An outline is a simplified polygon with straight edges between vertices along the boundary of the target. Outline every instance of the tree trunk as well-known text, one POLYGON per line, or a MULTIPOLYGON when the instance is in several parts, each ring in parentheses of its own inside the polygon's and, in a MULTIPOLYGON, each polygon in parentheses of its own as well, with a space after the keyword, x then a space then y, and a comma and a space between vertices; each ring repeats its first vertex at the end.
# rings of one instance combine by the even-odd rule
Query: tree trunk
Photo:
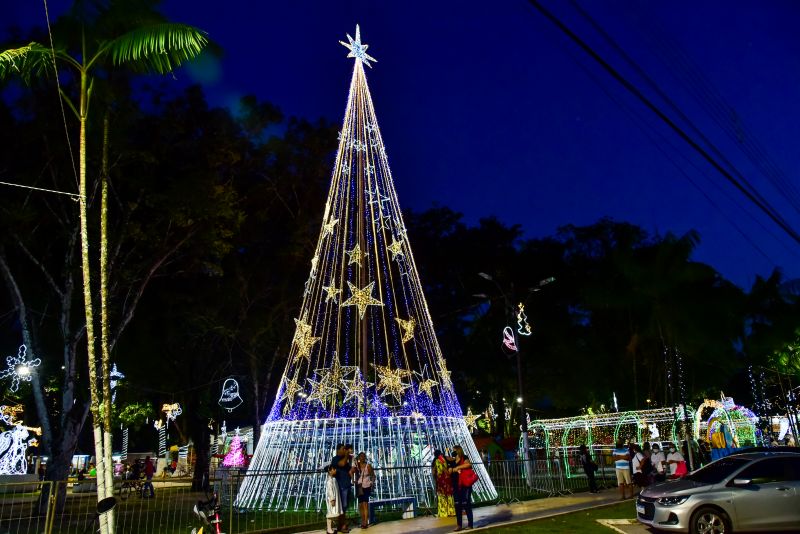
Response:
POLYGON ((210 443, 211 431, 209 430, 207 420, 196 415, 199 411, 199 407, 190 405, 187 407, 191 409, 188 416, 189 432, 193 442, 194 448, 195 463, 193 472, 192 491, 198 491, 207 489, 210 461, 210 443))
MULTIPOLYGON (((101 472, 105 482, 105 497, 112 497, 114 488, 113 475, 112 444, 112 425, 111 421, 112 409, 110 385, 110 374, 111 370, 109 345, 108 294, 108 238, 107 233, 108 211, 108 148, 110 123, 109 112, 104 113, 103 128, 101 168, 101 209, 100 232, 100 299, 101 315, 100 319, 101 333, 100 343, 101 351, 104 444, 103 451, 105 469, 101 472)), ((114 532, 114 509, 106 514, 109 532, 114 532)), ((98 477, 102 475, 98 472, 98 477)))
MULTIPOLYGON (((82 71, 80 83, 79 146, 79 200, 81 239, 81 250, 84 304, 86 327, 90 404, 91 411, 95 450, 96 471, 101 475, 97 477, 97 498, 98 502, 106 497, 105 476, 102 475, 105 469, 104 441, 97 386, 97 374, 94 325, 88 231, 88 205, 86 174, 86 132, 88 108, 88 92, 86 71, 82 71)), ((104 514, 101 518, 101 531, 105 534, 109 534, 104 514)))
MULTIPOLYGON (((87 417, 89 409, 89 403, 76 403, 64 416, 59 439, 54 442, 51 459, 47 462, 46 480, 56 481, 56 513, 62 513, 65 503, 67 486, 65 482, 70 474, 72 459, 77 446, 78 437, 87 417)), ((48 486, 45 486, 40 496, 39 505, 39 513, 44 514, 48 506, 49 497, 48 486)))

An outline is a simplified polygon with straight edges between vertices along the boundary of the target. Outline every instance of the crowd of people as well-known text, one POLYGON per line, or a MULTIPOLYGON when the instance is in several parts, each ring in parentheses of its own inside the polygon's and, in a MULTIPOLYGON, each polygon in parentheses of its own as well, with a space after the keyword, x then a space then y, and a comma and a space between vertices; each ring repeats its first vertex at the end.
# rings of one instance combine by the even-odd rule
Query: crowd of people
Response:
POLYGON ((335 528, 341 533, 349 532, 346 516, 350 503, 357 499, 362 530, 369 527, 369 514, 368 505, 370 496, 375 479, 375 474, 372 465, 368 463, 365 452, 360 452, 354 459, 353 452, 353 446, 349 444, 338 444, 335 455, 327 468, 328 477, 326 486, 327 522, 327 534, 332 534, 335 528))
MULTIPOLYGON (((363 451, 354 457, 352 444, 338 444, 336 454, 326 468, 327 477, 326 486, 326 530, 328 534, 349 532, 346 515, 350 505, 355 499, 358 503, 358 508, 362 529, 369 528, 369 500, 375 481, 375 472, 363 451)), ((442 517, 456 517, 457 528, 453 531, 473 529, 472 487, 477 478, 471 463, 460 446, 453 446, 451 456, 437 449, 434 453, 434 458, 431 466, 433 481, 437 496, 437 516, 442 517), (466 515, 467 525, 463 525, 462 515, 466 515)))

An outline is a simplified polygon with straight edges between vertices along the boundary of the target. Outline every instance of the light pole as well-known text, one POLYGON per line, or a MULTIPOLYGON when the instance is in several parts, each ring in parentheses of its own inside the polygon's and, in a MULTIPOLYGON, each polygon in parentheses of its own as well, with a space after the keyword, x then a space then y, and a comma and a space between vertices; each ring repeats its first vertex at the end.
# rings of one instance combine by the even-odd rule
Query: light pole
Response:
MULTIPOLYGON (((519 405, 520 415, 520 427, 525 455, 524 458, 526 469, 526 481, 530 487, 533 483, 533 468, 529 441, 527 419, 525 404, 520 338, 517 334, 522 332, 519 330, 515 331, 513 327, 509 329, 513 338, 516 356, 518 385, 518 394, 517 401, 519 405)), ((482 278, 493 283, 497 288, 503 298, 505 314, 507 320, 513 320, 514 316, 514 309, 506 293, 503 289, 492 276, 483 272, 477 274, 482 278)), ((530 289, 529 292, 539 291, 544 286, 555 281, 555 277, 550 277, 540 281, 535 287, 530 289)))

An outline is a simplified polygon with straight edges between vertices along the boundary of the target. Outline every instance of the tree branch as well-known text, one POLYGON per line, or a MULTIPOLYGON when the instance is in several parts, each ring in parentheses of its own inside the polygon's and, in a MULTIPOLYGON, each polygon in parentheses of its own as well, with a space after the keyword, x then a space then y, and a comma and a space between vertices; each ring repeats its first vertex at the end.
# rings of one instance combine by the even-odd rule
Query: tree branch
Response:
POLYGON ((20 248, 32 263, 38 267, 41 272, 53 291, 61 298, 63 298, 63 290, 58 286, 53 278, 46 268, 29 250, 16 233, 11 233, 12 236, 20 248))

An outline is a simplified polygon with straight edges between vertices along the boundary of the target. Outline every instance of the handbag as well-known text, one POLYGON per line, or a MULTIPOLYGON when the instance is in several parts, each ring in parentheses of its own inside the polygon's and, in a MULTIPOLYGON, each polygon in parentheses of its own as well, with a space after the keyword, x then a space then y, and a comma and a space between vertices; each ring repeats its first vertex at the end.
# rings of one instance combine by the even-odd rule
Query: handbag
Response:
POLYGON ((689 473, 685 461, 681 461, 677 463, 676 468, 674 475, 676 477, 682 477, 689 473))
POLYGON ((459 472, 459 486, 470 487, 478 480, 478 476, 472 468, 467 468, 469 469, 464 469, 459 472))

